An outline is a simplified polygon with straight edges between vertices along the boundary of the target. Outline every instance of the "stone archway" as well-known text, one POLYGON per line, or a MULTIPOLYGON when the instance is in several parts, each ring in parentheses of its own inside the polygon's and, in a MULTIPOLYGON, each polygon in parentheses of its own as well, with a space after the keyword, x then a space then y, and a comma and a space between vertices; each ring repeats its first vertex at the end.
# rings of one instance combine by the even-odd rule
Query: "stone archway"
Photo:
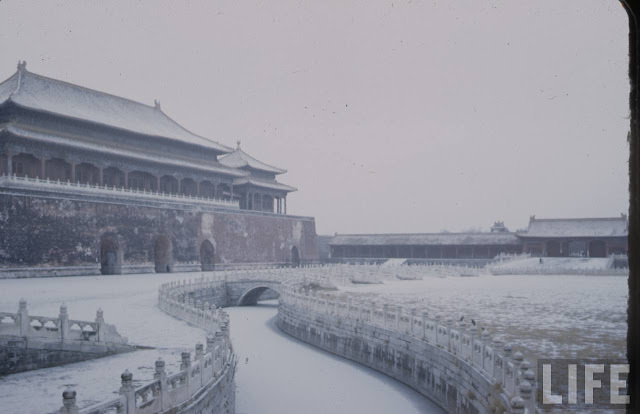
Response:
POLYGON ((279 292, 267 286, 257 286, 248 290, 242 294, 238 301, 236 306, 245 306, 256 305, 263 295, 266 294, 267 298, 265 299, 273 299, 279 296, 279 292))
POLYGON ((165 235, 160 235, 155 238, 153 250, 154 254, 154 258, 155 270, 156 273, 170 273, 173 269, 172 245, 170 239, 165 235))
POLYGON ((291 248, 291 263, 293 267, 299 267, 301 263, 301 259, 300 255, 299 250, 296 245, 291 248))
POLYGON ((593 240, 589 243, 588 247, 589 257, 606 257, 606 245, 604 241, 600 240, 593 240))
POLYGON ((200 250, 200 255, 201 267, 202 271, 209 271, 214 270, 215 266, 215 248, 212 243, 208 240, 204 240, 201 245, 200 250))
POLYGON ((116 274, 121 274, 122 272, 121 268, 122 264, 122 252, 116 236, 112 234, 104 234, 100 241, 100 252, 101 274, 105 275, 116 274))

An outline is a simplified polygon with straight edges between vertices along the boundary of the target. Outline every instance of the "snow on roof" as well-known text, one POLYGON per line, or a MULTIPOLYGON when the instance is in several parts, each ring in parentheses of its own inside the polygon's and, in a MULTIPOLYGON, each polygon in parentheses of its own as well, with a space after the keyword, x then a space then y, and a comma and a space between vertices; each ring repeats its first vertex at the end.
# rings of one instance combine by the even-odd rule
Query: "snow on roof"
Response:
POLYGON ((231 148, 190 132, 163 113, 157 101, 154 107, 127 99, 62 81, 49 78, 26 71, 24 63, 18 63, 18 72, 0 84, 0 105, 9 101, 26 108, 104 125, 146 135, 161 137, 209 148, 223 153, 232 152, 231 148))
POLYGON ((425 233, 417 234, 355 234, 337 235, 333 237, 329 244, 332 245, 518 245, 519 241, 514 233, 425 233))
POLYGON ((257 170, 264 171, 276 174, 282 174, 286 172, 286 170, 275 167, 259 161, 243 151, 240 147, 240 143, 239 140, 236 150, 229 154, 224 155, 219 158, 219 162, 224 165, 233 168, 243 168, 248 167, 257 170))
POLYGON ((64 146, 74 147, 89 151, 94 151, 120 157, 125 157, 186 168, 198 169, 204 171, 218 173, 234 177, 243 177, 249 174, 247 171, 229 168, 212 162, 202 163, 195 162, 192 160, 184 160, 171 155, 163 156, 156 155, 139 151, 133 151, 106 145, 103 146, 96 144, 80 140, 58 135, 53 135, 37 131, 31 130, 25 127, 12 124, 8 124, 0 128, 0 133, 5 131, 14 135, 40 141, 53 143, 64 146))
POLYGON ((620 217, 606 218, 583 218, 561 219, 539 219, 532 217, 527 231, 517 234, 522 237, 560 237, 564 238, 569 237, 624 237, 628 236, 627 220, 625 216, 620 217))
POLYGON ((294 187, 283 184, 276 181, 273 181, 258 179, 254 177, 242 177, 234 180, 233 185, 235 186, 248 185, 246 184, 253 185, 259 187, 268 188, 281 191, 290 192, 296 191, 298 190, 294 187))

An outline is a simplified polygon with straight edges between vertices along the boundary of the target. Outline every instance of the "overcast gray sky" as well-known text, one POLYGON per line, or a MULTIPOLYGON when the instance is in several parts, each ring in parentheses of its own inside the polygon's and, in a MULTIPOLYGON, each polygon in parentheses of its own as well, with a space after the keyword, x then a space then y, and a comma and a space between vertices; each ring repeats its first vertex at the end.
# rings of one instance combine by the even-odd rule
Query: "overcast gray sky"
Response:
POLYGON ((503 220, 510 229, 525 227, 531 214, 541 217, 617 216, 628 209, 627 145, 626 134, 628 129, 627 22, 623 9, 616 0, 444 1, 119 1, 51 1, 43 2, 0 0, 0 78, 10 77, 18 60, 27 60, 30 71, 148 103, 159 98, 166 113, 188 129, 231 146, 240 138, 244 149, 261 160, 290 170, 279 179, 300 189, 288 197, 290 213, 315 216, 318 233, 455 231, 475 227, 487 228, 496 220, 503 220))

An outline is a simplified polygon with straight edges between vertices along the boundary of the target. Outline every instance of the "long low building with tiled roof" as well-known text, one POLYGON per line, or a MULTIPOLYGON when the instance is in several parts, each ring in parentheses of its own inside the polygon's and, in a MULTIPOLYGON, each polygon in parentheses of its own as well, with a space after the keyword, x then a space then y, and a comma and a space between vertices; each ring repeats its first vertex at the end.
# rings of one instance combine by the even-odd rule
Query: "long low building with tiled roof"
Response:
POLYGON ((627 254, 628 221, 626 215, 622 214, 618 217, 590 218, 563 218, 541 219, 531 215, 528 230, 516 233, 518 237, 522 242, 524 251, 535 256, 568 257, 575 256, 604 257, 614 254, 627 254))
POLYGON ((447 232, 435 233, 393 234, 337 234, 329 240, 331 258, 336 260, 357 258, 384 259, 393 258, 439 260, 479 259, 483 260, 492 259, 501 254, 511 254, 526 253, 535 256, 569 257, 604 257, 614 254, 627 254, 627 221, 625 215, 619 217, 605 218, 537 219, 532 216, 527 230, 515 233, 507 231, 502 222, 496 222, 490 232, 462 233, 451 233, 447 232))
POLYGON ((521 252, 521 243, 514 233, 506 231, 496 231, 481 233, 450 233, 446 232, 438 233, 388 234, 336 234, 329 242, 332 258, 369 258, 446 259, 490 259, 500 254, 515 254, 521 252))

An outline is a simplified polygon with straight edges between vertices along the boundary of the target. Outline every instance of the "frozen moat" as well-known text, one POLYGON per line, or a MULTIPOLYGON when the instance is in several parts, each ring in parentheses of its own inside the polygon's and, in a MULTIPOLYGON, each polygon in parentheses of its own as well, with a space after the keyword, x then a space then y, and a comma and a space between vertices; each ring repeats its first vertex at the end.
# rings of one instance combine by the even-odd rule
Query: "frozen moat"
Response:
POLYGON ((472 319, 489 330, 490 335, 497 340, 514 344, 531 362, 541 356, 548 358, 624 358, 626 354, 626 336, 627 328, 626 313, 628 293, 627 276, 578 276, 572 275, 538 276, 525 275, 513 276, 484 276, 476 277, 425 277, 421 280, 407 281, 385 280, 383 284, 356 284, 341 287, 356 294, 377 298, 382 302, 399 304, 408 308, 415 307, 456 320, 464 316, 469 324, 472 319))
MULTIPOLYGON (((42 413, 56 411, 61 404, 61 393, 70 384, 77 390, 80 407, 106 399, 109 392, 116 392, 120 385, 120 375, 126 368, 133 372, 134 380, 143 381, 152 378, 154 362, 159 356, 166 360, 168 372, 176 371, 180 352, 193 349, 196 342, 204 342, 204 332, 165 314, 156 307, 158 286, 167 281, 198 277, 193 273, 187 274, 102 276, 66 278, 0 280, 0 309, 14 311, 21 296, 28 300, 30 313, 36 315, 57 315, 61 303, 67 303, 71 318, 92 320, 98 307, 103 308, 106 322, 115 324, 121 334, 128 337, 131 343, 156 347, 152 349, 53 368, 22 373, 0 378, 0 413, 42 413)), ((230 308, 232 340, 240 362, 237 377, 237 413, 343 413, 360 412, 379 413, 398 412, 407 413, 442 412, 437 407, 410 389, 383 375, 301 343, 279 332, 274 323, 277 308, 273 304, 254 307, 230 308)))

